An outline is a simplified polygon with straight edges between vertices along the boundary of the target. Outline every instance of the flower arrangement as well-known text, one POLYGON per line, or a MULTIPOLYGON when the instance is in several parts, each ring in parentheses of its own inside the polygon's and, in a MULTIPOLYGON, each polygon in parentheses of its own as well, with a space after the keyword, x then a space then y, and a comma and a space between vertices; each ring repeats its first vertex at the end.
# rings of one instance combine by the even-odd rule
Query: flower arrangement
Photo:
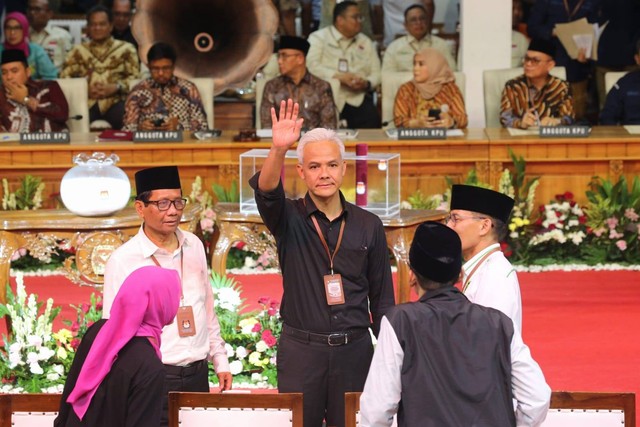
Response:
POLYGON ((76 321, 71 321, 67 320, 63 321, 70 329, 71 335, 72 333, 70 344, 73 349, 76 350, 89 327, 102 318, 102 297, 97 296, 93 292, 90 297, 90 302, 79 305, 72 305, 70 306, 76 310, 76 321))
POLYGON ((26 175, 21 181, 19 188, 14 192, 10 192, 8 181, 5 177, 2 180, 3 191, 2 204, 2 210, 36 210, 42 207, 42 195, 45 188, 45 185, 41 178, 30 175, 26 175))
MULTIPOLYGON (((277 340, 280 334, 282 326, 279 314, 279 302, 266 297, 260 298, 259 303, 262 308, 258 311, 240 314, 244 307, 244 301, 240 296, 242 287, 232 278, 221 276, 213 272, 211 281, 215 296, 215 306, 221 330, 221 335, 225 342, 230 365, 230 369, 236 383, 259 387, 275 387, 277 383, 277 340)), ((217 384, 217 378, 210 368, 210 382, 217 384)))
POLYGON ((53 308, 53 301, 50 297, 46 302, 43 313, 39 314, 43 304, 37 301, 36 295, 32 294, 27 296, 22 275, 18 274, 16 278, 16 292, 15 297, 9 288, 7 293, 8 303, 0 306, 0 317, 8 315, 11 319, 11 337, 4 337, 4 346, 0 351, 0 376, 3 384, 1 392, 27 392, 31 393, 50 392, 61 392, 69 368, 75 353, 71 343, 72 335, 70 331, 63 329, 55 333, 52 332, 52 323, 61 308, 53 308))

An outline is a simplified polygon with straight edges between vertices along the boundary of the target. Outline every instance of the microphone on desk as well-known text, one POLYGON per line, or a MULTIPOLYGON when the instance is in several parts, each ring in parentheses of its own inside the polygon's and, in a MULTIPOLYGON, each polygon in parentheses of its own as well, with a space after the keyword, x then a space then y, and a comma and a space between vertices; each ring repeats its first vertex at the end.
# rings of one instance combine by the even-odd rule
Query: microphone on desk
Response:
POLYGON ((83 115, 78 114, 78 115, 69 116, 68 119, 69 120, 81 120, 83 119, 83 115))

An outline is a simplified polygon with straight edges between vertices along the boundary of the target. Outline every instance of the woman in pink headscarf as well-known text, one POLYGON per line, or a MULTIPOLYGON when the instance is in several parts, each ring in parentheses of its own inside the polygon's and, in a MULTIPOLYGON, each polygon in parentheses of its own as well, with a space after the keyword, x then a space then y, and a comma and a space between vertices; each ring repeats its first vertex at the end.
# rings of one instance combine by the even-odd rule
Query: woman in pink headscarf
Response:
POLYGON ((54 423, 55 427, 85 426, 98 427, 116 426, 157 427, 160 422, 165 369, 161 361, 160 346, 162 328, 171 323, 177 312, 181 291, 180 278, 177 271, 153 266, 145 266, 134 271, 125 280, 114 300, 109 319, 101 320, 88 329, 78 349, 67 379, 62 397, 59 414, 54 423))
POLYGON ((43 48, 39 45, 29 41, 29 24, 25 15, 19 12, 11 12, 6 15, 3 26, 5 41, 0 47, 0 54, 6 49, 18 49, 24 52, 31 71, 31 78, 37 80, 41 79, 48 80, 56 79, 58 75, 58 71, 50 58, 43 48))
POLYGON ((438 50, 431 48, 426 48, 417 52, 414 56, 413 69, 414 79, 402 85, 397 92, 394 105, 394 122, 396 127, 421 128, 437 127, 452 128, 467 128, 468 120, 462 95, 455 83, 455 77, 445 58, 438 50))

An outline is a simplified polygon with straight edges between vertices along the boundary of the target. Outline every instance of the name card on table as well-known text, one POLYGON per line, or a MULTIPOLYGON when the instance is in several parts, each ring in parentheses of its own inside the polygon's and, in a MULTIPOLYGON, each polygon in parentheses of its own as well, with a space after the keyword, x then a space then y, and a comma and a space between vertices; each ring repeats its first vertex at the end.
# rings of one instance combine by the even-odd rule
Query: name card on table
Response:
POLYGON ((446 139, 447 135, 446 128, 398 128, 398 140, 414 140, 437 139, 446 139))
POLYGON ((133 142, 183 142, 183 134, 182 130, 170 131, 155 130, 153 131, 135 131, 133 134, 133 142))
POLYGON ((32 133, 20 133, 20 144, 70 144, 70 132, 34 132, 32 133))
POLYGON ((581 137, 589 137, 591 129, 589 126, 579 125, 569 125, 567 126, 541 126, 539 129, 539 136, 543 138, 551 138, 566 137, 570 138, 581 137))

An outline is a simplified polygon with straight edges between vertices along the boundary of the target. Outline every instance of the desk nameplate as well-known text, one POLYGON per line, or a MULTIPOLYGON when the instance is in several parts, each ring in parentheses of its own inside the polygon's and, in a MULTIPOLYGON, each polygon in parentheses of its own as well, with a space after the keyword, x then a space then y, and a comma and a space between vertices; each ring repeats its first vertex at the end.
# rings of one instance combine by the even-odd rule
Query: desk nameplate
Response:
POLYGON ((169 131, 157 131, 137 131, 133 132, 133 142, 183 142, 183 130, 169 131))
POLYGON ((436 128, 398 128, 398 140, 427 140, 442 139, 446 139, 447 135, 446 128, 440 127, 436 128))
POLYGON ((20 134, 20 144, 70 144, 70 132, 25 132, 20 134))
POLYGON ((591 128, 589 126, 579 125, 571 125, 567 126, 541 126, 539 129, 539 136, 542 138, 579 138, 581 137, 588 138, 591 132, 591 128))

